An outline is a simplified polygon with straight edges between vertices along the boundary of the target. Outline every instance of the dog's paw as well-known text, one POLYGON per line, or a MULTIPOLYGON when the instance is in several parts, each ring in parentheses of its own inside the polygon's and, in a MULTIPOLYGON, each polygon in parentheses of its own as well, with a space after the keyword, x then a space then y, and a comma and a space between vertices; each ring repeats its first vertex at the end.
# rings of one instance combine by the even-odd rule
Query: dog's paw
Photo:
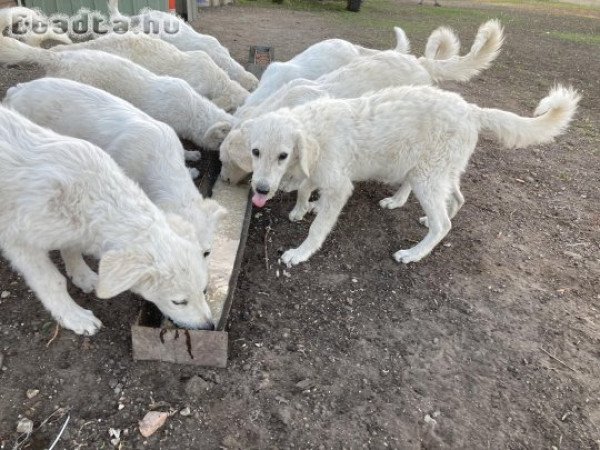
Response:
POLYGON ((185 160, 190 161, 199 161, 201 158, 201 153, 202 152, 193 150, 195 151, 186 150, 185 153, 185 160))
POLYGON ((77 307, 70 310, 61 316, 58 321, 62 327, 70 330, 79 335, 85 335, 90 336, 96 334, 98 330, 102 327, 101 321, 95 317, 95 315, 90 311, 77 306, 77 307))
POLYGON ((73 284, 86 294, 94 291, 97 284, 98 278, 97 274, 91 270, 81 273, 76 273, 71 277, 73 284))
POLYGON ((392 197, 388 197, 379 201, 379 206, 384 209, 395 209, 404 206, 405 202, 399 202, 396 198, 392 197))
POLYGON ((406 264, 419 261, 422 259, 423 255, 420 255, 410 249, 406 250, 401 250, 393 254, 393 256, 396 261, 406 264))
POLYGON ((285 251, 281 257, 281 261, 289 268, 300 263, 304 262, 309 259, 310 255, 303 252, 298 248, 296 249, 292 249, 285 251))
POLYGON ((305 208, 298 208, 297 206, 292 209, 289 215, 289 220, 292 222, 301 221, 304 217, 306 213, 307 212, 305 208))
POLYGON ((195 179, 199 177, 200 173, 198 169, 194 168, 188 168, 189 172, 192 179, 195 179))
POLYGON ((427 216, 422 216, 424 217, 419 218, 419 223, 428 228, 429 228, 429 225, 427 216))

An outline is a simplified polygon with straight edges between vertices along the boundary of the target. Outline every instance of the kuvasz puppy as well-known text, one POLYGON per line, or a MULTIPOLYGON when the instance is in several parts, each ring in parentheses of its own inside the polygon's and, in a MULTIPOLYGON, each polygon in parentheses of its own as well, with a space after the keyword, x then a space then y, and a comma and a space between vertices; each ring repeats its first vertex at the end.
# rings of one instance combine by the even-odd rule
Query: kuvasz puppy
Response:
POLYGON ((210 251, 217 226, 226 211, 215 200, 203 199, 188 173, 184 160, 184 150, 175 132, 167 125, 152 118, 123 100, 91 86, 65 79, 43 78, 10 88, 3 102, 4 106, 11 108, 39 125, 51 129, 60 134, 86 140, 106 151, 119 165, 129 177, 138 182, 150 199, 163 211, 178 214, 193 225, 203 253, 207 256, 210 251))
POLYGON ((158 75, 169 76, 184 79, 199 94, 206 97, 219 107, 227 111, 233 111, 244 102, 249 93, 235 81, 231 80, 227 74, 203 51, 184 52, 163 40, 146 34, 129 32, 124 34, 112 33, 97 39, 70 45, 64 45, 53 47, 53 51, 67 51, 84 49, 105 51, 128 59, 158 75))
POLYGON ((0 63, 8 64, 33 63, 42 67, 48 76, 69 79, 91 85, 108 92, 129 102, 155 119, 170 125, 180 137, 191 140, 199 146, 218 149, 218 144, 203 141, 206 131, 217 122, 233 122, 233 117, 194 91, 188 83, 181 79, 156 75, 148 70, 128 60, 106 52, 94 50, 85 50, 57 52, 29 46, 13 39, 0 37, 0 63))
POLYGON ((92 313, 76 304, 68 293, 65 279, 51 261, 48 254, 50 250, 61 250, 68 274, 83 291, 90 292, 95 288, 98 298, 109 298, 130 290, 155 303, 162 312, 177 323, 185 327, 212 329, 214 325, 204 293, 207 285, 207 261, 200 256, 201 250, 197 241, 188 237, 194 234, 192 226, 177 215, 164 213, 150 201, 136 183, 127 177, 107 153, 85 141, 60 135, 39 126, 7 108, 0 107, 0 205, 0 247, 4 255, 23 276, 30 287, 60 325, 79 334, 95 334, 102 324, 92 313), (81 253, 100 258, 98 275, 86 265, 81 253))
MULTIPOLYGON (((243 156, 238 159, 242 168, 252 172, 253 204, 262 208, 276 193, 285 174, 291 174, 300 184, 297 204, 290 214, 290 220, 300 220, 313 206, 308 202, 311 191, 318 188, 320 197, 315 206, 316 216, 306 239, 299 247, 285 251, 281 261, 290 266, 306 261, 320 248, 353 190, 353 182, 373 180, 391 184, 406 183, 412 188, 426 215, 423 221, 430 228, 425 238, 414 247, 396 252, 393 256, 397 261, 407 263, 421 260, 444 238, 451 228, 451 220, 464 203, 459 186, 460 178, 476 145, 480 132, 490 135, 506 147, 521 147, 548 142, 565 130, 575 113, 580 98, 572 88, 555 87, 539 104, 532 118, 521 117, 513 113, 470 105, 460 95, 428 86, 389 88, 358 99, 322 99, 291 109, 282 109, 245 122, 241 129, 246 151, 252 154, 252 165, 243 156)), ((382 200, 382 207, 397 208, 404 204, 407 195, 404 186, 392 197, 382 200)))
POLYGON ((108 0, 108 8, 111 19, 127 21, 133 26, 145 32, 157 33, 160 38, 170 43, 182 51, 193 51, 200 50, 206 52, 214 61, 220 67, 234 80, 247 90, 252 91, 258 84, 258 80, 254 75, 247 71, 236 61, 231 56, 227 48, 222 45, 216 38, 196 31, 182 19, 173 14, 156 10, 143 10, 137 16, 127 17, 120 13, 118 7, 118 0, 108 0), (150 29, 146 30, 143 25, 147 24, 152 28, 156 27, 157 31, 150 29))

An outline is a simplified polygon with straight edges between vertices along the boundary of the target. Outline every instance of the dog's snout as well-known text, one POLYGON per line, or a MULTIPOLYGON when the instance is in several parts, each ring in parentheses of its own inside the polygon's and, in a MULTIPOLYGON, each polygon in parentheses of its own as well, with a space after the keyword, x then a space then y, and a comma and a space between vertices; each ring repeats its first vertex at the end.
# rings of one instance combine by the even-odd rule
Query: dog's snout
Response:
POLYGON ((270 188, 268 184, 264 183, 258 183, 256 187, 256 191, 257 193, 262 195, 266 195, 270 192, 270 188))

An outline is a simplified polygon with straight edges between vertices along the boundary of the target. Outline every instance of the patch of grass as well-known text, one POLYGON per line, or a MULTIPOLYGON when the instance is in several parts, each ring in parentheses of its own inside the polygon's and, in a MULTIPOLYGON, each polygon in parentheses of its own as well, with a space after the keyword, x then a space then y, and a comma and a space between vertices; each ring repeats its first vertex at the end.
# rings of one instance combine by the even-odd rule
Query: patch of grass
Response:
POLYGON ((600 34, 591 34, 571 32, 562 32, 554 31, 549 33, 550 36, 560 40, 582 44, 595 45, 600 46, 600 34))

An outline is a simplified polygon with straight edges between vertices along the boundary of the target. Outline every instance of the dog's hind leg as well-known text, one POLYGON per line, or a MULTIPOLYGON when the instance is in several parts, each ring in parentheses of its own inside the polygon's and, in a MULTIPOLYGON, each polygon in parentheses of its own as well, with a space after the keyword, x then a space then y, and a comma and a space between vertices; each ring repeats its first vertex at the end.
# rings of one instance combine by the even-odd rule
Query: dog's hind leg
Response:
POLYGON ((70 249, 61 249, 61 256, 64 262, 67 274, 75 285, 85 293, 90 293, 95 289, 98 279, 98 275, 93 271, 89 267, 85 261, 80 251, 68 248, 70 249))
POLYGON ((68 293, 66 280, 51 261, 46 251, 34 248, 8 245, 4 247, 4 253, 11 263, 24 277, 26 281, 46 308, 60 325, 79 334, 92 335, 96 333, 102 325, 92 312, 81 307, 75 303, 68 293))
POLYGON ((308 236, 298 248, 288 250, 282 255, 281 260, 289 267, 298 264, 307 260, 319 249, 334 226, 338 218, 340 213, 351 194, 353 189, 352 183, 348 180, 343 180, 341 184, 321 191, 318 205, 317 214, 309 230, 308 236))
MULTIPOLYGON (((450 197, 447 202, 448 214, 450 219, 454 218, 458 212, 464 204, 464 197, 460 189, 460 180, 458 179, 454 181, 453 189, 450 197)), ((427 216, 424 216, 419 219, 420 223, 426 227, 428 227, 428 221, 427 216)))
POLYGON ((412 183, 415 194, 426 214, 429 230, 424 239, 415 246, 406 250, 400 250, 394 254, 395 261, 406 263, 419 261, 433 250, 438 243, 447 235, 451 228, 451 224, 447 209, 446 202, 447 194, 448 190, 445 185, 445 180, 441 179, 434 180, 429 178, 429 180, 412 183))
POLYGON ((393 196, 382 199, 379 203, 380 207, 386 209, 393 209, 402 207, 406 202, 411 192, 411 186, 409 182, 405 181, 393 196))
POLYGON ((314 207, 309 201, 311 195, 314 189, 313 184, 308 180, 304 180, 301 184, 298 190, 297 195, 297 200, 295 206, 289 215, 289 220, 293 222, 302 220, 307 212, 311 212, 314 207))

